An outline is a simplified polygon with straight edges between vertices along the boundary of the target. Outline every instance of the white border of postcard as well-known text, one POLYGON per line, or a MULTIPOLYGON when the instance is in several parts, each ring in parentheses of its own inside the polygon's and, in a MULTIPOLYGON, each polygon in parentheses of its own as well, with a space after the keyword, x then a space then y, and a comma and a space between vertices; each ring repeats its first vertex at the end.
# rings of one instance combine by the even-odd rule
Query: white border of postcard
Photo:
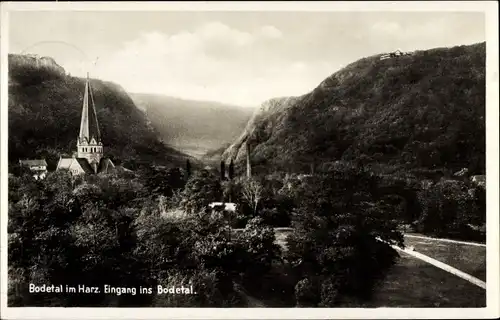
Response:
POLYGON ((410 318, 494 318, 500 317, 499 276, 499 208, 498 204, 499 186, 498 155, 499 138, 498 133, 499 105, 498 56, 498 1, 452 1, 348 2, 229 2, 48 2, 1 2, 1 82, 1 102, 0 106, 1 134, 0 146, 1 150, 1 202, 1 317, 7 319, 107 319, 114 318, 137 319, 203 319, 207 318, 220 319, 311 319, 326 318, 330 319, 379 318, 395 319, 410 318), (466 11, 485 12, 487 63, 486 80, 487 176, 487 308, 378 308, 374 309, 352 308, 327 309, 321 308, 165 308, 7 308, 7 178, 8 111, 7 102, 7 67, 9 11, 31 11, 164 11, 353 11, 466 11))

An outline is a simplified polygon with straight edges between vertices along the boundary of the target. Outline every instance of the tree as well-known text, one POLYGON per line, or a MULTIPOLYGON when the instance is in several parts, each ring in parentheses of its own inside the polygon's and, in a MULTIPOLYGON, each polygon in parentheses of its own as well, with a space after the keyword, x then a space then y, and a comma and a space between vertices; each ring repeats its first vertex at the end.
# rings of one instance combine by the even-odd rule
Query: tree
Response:
POLYGON ((263 189, 261 184, 256 180, 251 178, 243 180, 242 195, 243 197, 252 208, 252 209, 255 215, 257 213, 257 209, 262 196, 263 189))
POLYGON ((280 247, 275 242, 276 238, 275 233, 272 227, 265 225, 263 219, 259 217, 256 217, 249 220, 245 228, 239 238, 245 245, 249 258, 252 263, 248 265, 251 266, 251 270, 247 270, 249 278, 253 281, 258 274, 263 275, 269 271, 273 262, 280 259, 281 255, 280 247))
POLYGON ((234 177, 234 164, 232 159, 231 159, 228 171, 228 175, 230 180, 232 180, 234 177))
POLYGON ((220 163, 220 177, 221 181, 224 181, 226 177, 225 162, 222 160, 220 163))
POLYGON ((191 164, 188 158, 186 161, 186 174, 188 178, 191 176, 191 164))
POLYGON ((480 190, 470 189, 465 182, 452 180, 442 180, 434 185, 418 192, 418 197, 421 210, 421 214, 416 224, 421 232, 443 236, 457 237, 465 239, 473 236, 470 232, 468 224, 477 224, 484 220, 485 216, 485 201, 484 194, 480 190))
POLYGON ((388 268, 394 261, 398 254, 386 243, 403 245, 403 235, 397 231, 398 222, 390 207, 374 195, 378 180, 359 169, 352 169, 336 170, 314 176, 299 186, 300 200, 294 214, 293 224, 296 230, 287 238, 288 250, 287 257, 293 267, 294 273, 298 282, 296 288, 296 299, 300 303, 325 307, 338 305, 340 297, 352 296, 361 299, 368 299, 376 279, 384 275, 388 268))
POLYGON ((176 191, 184 188, 185 182, 180 168, 171 168, 167 169, 159 168, 153 168, 147 173, 146 183, 145 183, 149 191, 155 194, 163 195, 167 197, 171 197, 176 191))
POLYGON ((220 201, 222 194, 222 187, 219 179, 207 170, 201 170, 191 177, 186 184, 183 194, 182 204, 187 212, 192 213, 203 213, 211 202, 220 201))

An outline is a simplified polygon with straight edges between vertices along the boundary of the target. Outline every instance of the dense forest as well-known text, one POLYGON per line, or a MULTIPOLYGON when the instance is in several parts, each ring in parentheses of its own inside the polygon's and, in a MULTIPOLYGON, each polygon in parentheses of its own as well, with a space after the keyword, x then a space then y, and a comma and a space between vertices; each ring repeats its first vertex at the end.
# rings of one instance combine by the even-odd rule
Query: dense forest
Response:
POLYGON ((485 42, 475 45, 417 51, 410 54, 383 60, 377 55, 361 59, 347 66, 326 79, 310 93, 297 97, 276 99, 270 107, 255 115, 240 138, 224 152, 225 160, 235 159, 238 165, 245 159, 243 145, 248 142, 251 146, 251 157, 255 167, 265 171, 280 169, 296 172, 309 172, 311 167, 337 161, 357 162, 380 172, 412 172, 416 174, 429 176, 436 175, 445 176, 465 168, 472 174, 485 174, 485 42))
MULTIPOLYGON (((60 155, 70 155, 76 148, 76 140, 79 130, 85 83, 83 79, 70 76, 52 60, 42 60, 32 56, 9 55, 9 112, 8 116, 9 126, 9 164, 15 164, 20 159, 44 157, 47 161, 50 169, 54 169, 60 155)), ((106 155, 116 163, 134 169, 143 165, 156 164, 168 165, 173 163, 182 164, 186 156, 162 143, 156 130, 150 126, 144 113, 138 109, 125 91, 118 85, 91 78, 94 97, 106 155)))
POLYGON ((388 272, 398 256, 388 243, 404 246, 401 226, 410 223, 425 234, 473 236, 468 226, 485 223, 485 190, 464 181, 445 181, 428 185, 376 176, 356 165, 332 167, 311 176, 277 174, 248 178, 212 170, 194 170, 190 168, 146 168, 133 172, 118 171, 105 175, 72 176, 66 171, 50 172, 45 180, 34 180, 29 173, 9 176, 8 258, 9 262, 9 306, 214 307, 250 307, 255 299, 267 307, 343 307, 360 305, 369 300, 375 288, 388 272), (30 293, 28 283, 97 287, 102 289, 99 294, 30 293), (193 287, 195 294, 157 294, 157 285, 193 287), (209 208, 210 202, 230 200, 238 204, 236 211, 209 208), (136 294, 107 294, 102 291, 105 286, 136 288, 136 294), (281 246, 277 244, 276 227, 291 227, 292 232, 281 246), (140 288, 153 288, 150 294, 137 294, 140 288))
POLYGON ((9 178, 9 305, 94 306, 165 306, 230 307, 245 306, 245 297, 250 294, 275 306, 337 306, 348 301, 361 301, 368 298, 374 284, 368 280, 379 278, 397 257, 391 248, 375 239, 375 236, 394 243, 401 243, 402 238, 389 211, 366 211, 365 204, 371 201, 375 181, 362 172, 330 172, 309 182, 305 181, 291 188, 276 178, 268 178, 267 182, 236 177, 232 180, 221 180, 217 173, 204 170, 189 173, 183 169, 170 168, 131 172, 118 172, 109 175, 72 177, 65 171, 52 172, 45 180, 36 181, 28 174, 9 178), (103 288, 105 284, 117 287, 150 287, 156 289, 158 285, 192 286, 197 293, 189 295, 126 294, 122 295, 98 294, 29 294, 28 283, 78 286, 82 284, 103 288), (289 240, 289 249, 285 253, 275 242, 273 225, 279 225, 283 218, 275 217, 274 224, 264 212, 277 208, 278 202, 289 222, 294 208, 298 217, 292 224, 299 230, 289 240), (206 210, 207 204, 215 200, 222 200, 230 194, 243 207, 236 213, 206 210), (378 263, 367 268, 369 259, 378 263), (339 189, 353 191, 338 194, 339 189), (316 201, 319 194, 321 202, 316 201))

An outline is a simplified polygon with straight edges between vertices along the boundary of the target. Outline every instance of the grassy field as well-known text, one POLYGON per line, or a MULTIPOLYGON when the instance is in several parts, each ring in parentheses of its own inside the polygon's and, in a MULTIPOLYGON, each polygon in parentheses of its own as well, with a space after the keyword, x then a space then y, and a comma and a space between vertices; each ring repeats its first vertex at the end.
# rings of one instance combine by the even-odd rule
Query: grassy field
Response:
POLYGON ((400 253, 400 257, 396 265, 394 265, 384 281, 380 283, 374 293, 372 301, 360 307, 376 308, 379 307, 438 307, 442 308, 465 307, 486 307, 486 291, 464 280, 434 266, 404 253, 400 253))
POLYGON ((415 251, 419 252, 471 275, 481 280, 486 281, 486 247, 473 246, 462 244, 452 243, 426 239, 405 237, 405 245, 408 247, 413 247, 415 251))

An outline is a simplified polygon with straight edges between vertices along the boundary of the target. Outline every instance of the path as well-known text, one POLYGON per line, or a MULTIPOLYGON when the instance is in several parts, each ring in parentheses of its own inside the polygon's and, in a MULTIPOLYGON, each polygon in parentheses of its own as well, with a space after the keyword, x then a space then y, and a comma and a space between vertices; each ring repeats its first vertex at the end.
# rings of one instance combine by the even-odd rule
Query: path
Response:
POLYGON ((469 245, 474 246, 486 247, 486 244, 479 243, 473 242, 468 242, 455 240, 440 238, 435 238, 424 236, 416 235, 406 234, 403 236, 413 238, 417 238, 431 240, 445 242, 461 244, 469 245))
POLYGON ((483 281, 470 275, 437 260, 425 255, 412 250, 407 248, 403 249, 394 245, 390 245, 396 250, 401 251, 406 253, 418 259, 422 260, 439 268, 459 277, 470 282, 471 283, 484 289, 486 289, 486 283, 483 281))
POLYGON ((247 307, 253 307, 262 308, 267 306, 261 301, 249 295, 245 289, 239 285, 238 284, 234 284, 234 290, 244 299, 247 304, 247 307))

